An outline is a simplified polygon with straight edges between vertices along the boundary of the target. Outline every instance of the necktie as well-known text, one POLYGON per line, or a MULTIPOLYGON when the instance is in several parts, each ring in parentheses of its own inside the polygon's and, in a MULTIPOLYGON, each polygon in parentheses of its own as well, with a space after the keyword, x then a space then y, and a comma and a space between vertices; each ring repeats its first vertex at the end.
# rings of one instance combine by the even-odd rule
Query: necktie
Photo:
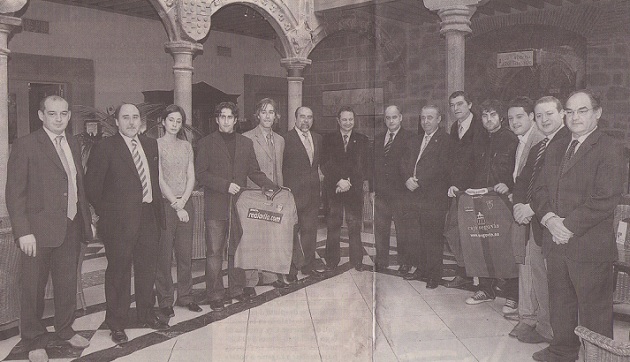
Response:
POLYGON ((532 174, 530 178, 528 186, 526 200, 530 204, 533 190, 533 185, 540 167, 540 163, 545 152, 550 138, 545 137, 540 144, 534 164, 532 174))
POLYGON ((569 160, 571 159, 579 142, 578 140, 573 140, 569 146, 563 158, 561 165, 561 175, 565 172, 568 165, 569 160))
POLYGON ((270 133, 266 135, 267 142, 270 152, 272 156, 273 168, 273 178, 272 180, 274 184, 277 184, 277 170, 276 157, 275 148, 272 137, 271 133, 270 133))
POLYGON ((143 201, 145 200, 149 192, 147 177, 141 157, 138 149, 138 145, 137 140, 133 139, 131 140, 132 146, 132 156, 141 181, 143 192, 143 201))
POLYGON ((464 133, 464 129, 463 125, 460 124, 458 130, 458 134, 460 140, 463 137, 464 133))
POLYGON ((394 138, 394 133, 389 133, 389 138, 387 142, 384 147, 384 154, 386 158, 391 148, 394 138))
POLYGON ((313 147, 311 143, 310 139, 308 136, 308 132, 304 132, 301 134, 303 134, 305 141, 305 143, 307 154, 309 158, 310 163, 312 166, 313 160, 313 147))
POLYGON ((426 148, 429 143, 431 137, 429 135, 425 135, 423 139, 423 140, 419 154, 416 160, 416 163, 414 167, 414 174, 413 172, 414 177, 417 177, 417 167, 422 154, 423 154, 423 152, 426 148))
POLYGON ((67 217, 72 220, 73 220, 77 212, 77 203, 78 199, 76 185, 72 175, 68 160, 62 148, 62 141, 64 137, 63 135, 60 135, 55 138, 55 147, 67 175, 68 183, 68 198, 67 217))
POLYGON ((348 139, 348 135, 343 135, 343 141, 344 147, 344 151, 347 151, 348 139))

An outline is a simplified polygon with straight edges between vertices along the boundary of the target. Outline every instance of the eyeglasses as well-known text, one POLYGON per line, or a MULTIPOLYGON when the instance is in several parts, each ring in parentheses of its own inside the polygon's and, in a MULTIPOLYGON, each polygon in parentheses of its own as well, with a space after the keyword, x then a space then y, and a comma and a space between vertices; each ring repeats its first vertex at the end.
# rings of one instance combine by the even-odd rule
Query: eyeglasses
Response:
POLYGON ((592 108, 582 107, 577 110, 565 109, 565 112, 566 116, 570 118, 571 117, 575 114, 576 114, 581 117, 585 116, 589 111, 593 110, 592 108))

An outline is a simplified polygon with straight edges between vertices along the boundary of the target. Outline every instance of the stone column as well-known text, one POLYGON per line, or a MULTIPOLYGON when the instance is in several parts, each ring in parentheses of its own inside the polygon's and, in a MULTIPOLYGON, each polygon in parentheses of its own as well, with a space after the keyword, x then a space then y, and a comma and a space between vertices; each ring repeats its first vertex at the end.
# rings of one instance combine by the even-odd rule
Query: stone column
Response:
POLYGON ((8 37, 13 30, 21 25, 22 20, 15 17, 0 15, 0 229, 9 226, 5 195, 5 188, 7 177, 7 163, 9 154, 8 131, 8 56, 10 52, 8 48, 8 37))
MULTIPOLYGON (((430 11, 436 11, 442 21, 440 33, 446 37, 447 59, 447 94, 449 95, 453 92, 459 90, 464 90, 465 78, 465 39, 466 35, 472 32, 470 19, 476 10, 478 6, 485 4, 489 0, 453 0, 449 1, 437 0, 424 0, 424 4, 430 11)), ((447 130, 450 130, 450 126, 454 121, 449 111, 447 130)))
POLYGON ((165 48, 167 52, 171 53, 174 59, 173 71, 174 77, 174 103, 183 108, 186 114, 186 123, 192 126, 192 91, 193 69, 193 60, 195 56, 203 51, 203 47, 200 43, 185 41, 174 41, 165 43, 165 48))
POLYGON ((295 126, 295 110, 302 105, 302 87, 304 78, 302 76, 302 72, 305 66, 310 65, 312 61, 306 58, 285 58, 281 60, 282 66, 286 68, 288 73, 287 79, 288 81, 288 94, 287 127, 289 131, 295 126))

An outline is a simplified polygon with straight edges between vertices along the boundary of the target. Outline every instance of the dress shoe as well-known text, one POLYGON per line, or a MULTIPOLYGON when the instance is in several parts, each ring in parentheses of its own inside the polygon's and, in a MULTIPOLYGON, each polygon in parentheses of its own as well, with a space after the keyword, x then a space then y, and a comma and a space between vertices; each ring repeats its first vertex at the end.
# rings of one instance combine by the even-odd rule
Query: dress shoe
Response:
POLYGON ((89 340, 82 336, 78 334, 76 334, 73 336, 68 340, 67 341, 71 346, 75 348, 79 348, 83 349, 88 347, 90 344, 89 340))
POLYGON ((510 338, 511 337, 517 338, 520 334, 534 330, 535 327, 534 327, 522 322, 519 322, 509 333, 510 338))
POLYGON ((328 272, 332 272, 336 269, 338 265, 333 264, 329 265, 327 264, 325 268, 325 271, 328 272))
POLYGON ((427 281, 426 288, 427 289, 435 289, 438 287, 440 278, 431 278, 427 281))
POLYGON ((248 302, 254 297, 257 295, 255 289, 252 287, 244 287, 242 293, 238 295, 233 297, 233 299, 235 299, 239 302, 248 302))
POLYGON ((417 270, 413 273, 409 273, 403 276, 403 279, 406 280, 413 280, 424 281, 428 279, 418 270, 417 270))
POLYGON ((284 280, 280 279, 277 280, 272 283, 272 285, 273 287, 279 289, 285 289, 290 287, 290 284, 286 283, 284 280))
POLYGON ((324 277, 324 273, 320 271, 313 269, 303 269, 302 272, 302 274, 316 278, 322 278, 324 277))
POLYGON ((374 268, 374 272, 382 273, 386 273, 390 270, 386 267, 382 266, 375 266, 374 268))
POLYGON ((213 300, 208 302, 210 307, 213 311, 220 311, 224 310, 225 306, 224 301, 222 300, 213 300))
POLYGON ((201 312, 203 311, 201 307, 196 303, 195 302, 191 302, 186 305, 189 311, 196 312, 201 312))
POLYGON ((548 347, 534 353, 533 352, 532 358, 536 361, 542 362, 551 361, 551 352, 549 351, 549 347, 548 347))
POLYGON ((171 327, 168 324, 161 321, 152 313, 150 313, 144 320, 140 320, 141 326, 145 328, 150 328, 156 330, 165 330, 171 327))
POLYGON ((32 362, 48 362, 49 360, 47 353, 45 349, 34 349, 36 350, 31 350, 28 354, 29 361, 32 362))
POLYGON ((111 330, 110 335, 111 333, 111 338, 114 343, 119 344, 127 343, 128 342, 128 338, 124 330, 120 329, 121 330, 111 330))
POLYGON ((521 332, 517 337, 520 342, 531 344, 544 343, 551 343, 552 340, 543 336, 536 331, 536 330, 532 328, 532 329, 525 331, 521 332))
POLYGON ((164 307, 160 308, 160 313, 166 317, 171 318, 175 316, 174 310, 172 306, 167 306, 169 307, 164 307))
POLYGON ((406 264, 402 264, 399 268, 398 270, 399 274, 404 275, 410 272, 411 266, 406 264))
POLYGON ((297 275, 293 274, 287 274, 285 277, 286 280, 284 281, 287 282, 289 284, 291 284, 296 283, 298 279, 297 280, 297 275))
POLYGON ((456 276, 453 280, 446 283, 445 286, 448 288, 459 288, 468 285, 472 285, 473 283, 473 279, 468 277, 456 276))
POLYGON ((358 263, 354 265, 354 269, 359 272, 363 271, 365 268, 364 264, 360 263, 358 263))

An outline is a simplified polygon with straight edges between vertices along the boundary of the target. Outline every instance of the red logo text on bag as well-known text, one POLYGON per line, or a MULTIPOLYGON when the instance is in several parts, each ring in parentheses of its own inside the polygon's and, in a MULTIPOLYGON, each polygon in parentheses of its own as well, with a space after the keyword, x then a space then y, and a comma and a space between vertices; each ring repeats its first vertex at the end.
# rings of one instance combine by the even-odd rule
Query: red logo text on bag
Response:
POLYGON ((256 208, 250 208, 247 214, 247 218, 277 223, 280 224, 282 220, 283 215, 282 214, 269 211, 265 210, 260 210, 256 208))

